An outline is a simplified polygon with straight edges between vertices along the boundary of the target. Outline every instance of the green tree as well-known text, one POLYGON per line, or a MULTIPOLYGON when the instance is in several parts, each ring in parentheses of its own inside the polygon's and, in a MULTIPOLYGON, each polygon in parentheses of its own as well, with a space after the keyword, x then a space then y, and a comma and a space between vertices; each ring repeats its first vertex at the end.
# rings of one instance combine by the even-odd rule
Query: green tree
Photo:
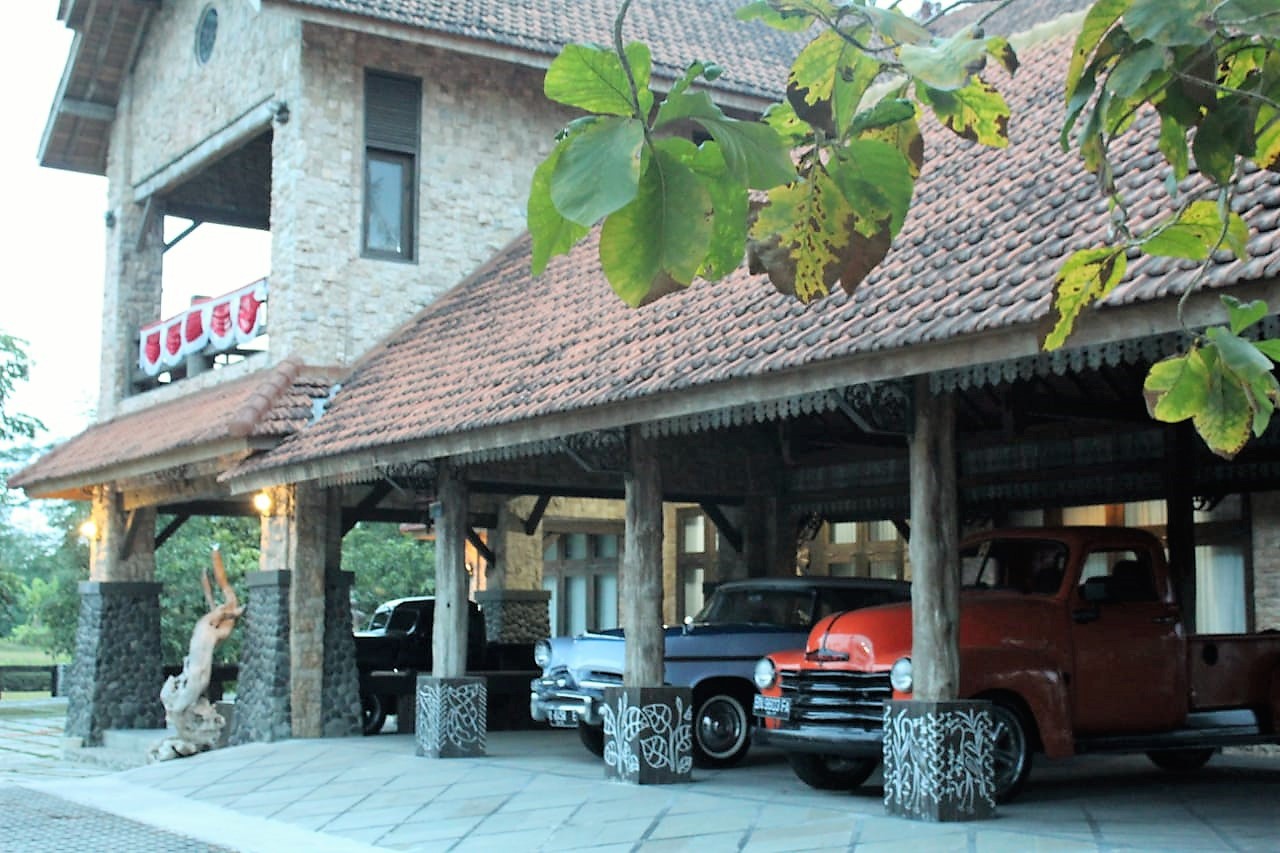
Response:
POLYGON ((44 425, 34 417, 8 411, 8 404, 18 384, 29 379, 30 362, 26 352, 26 342, 0 331, 0 440, 19 438, 32 439, 44 425))
MULTIPOLYGON (((934 36, 925 24, 866 0, 757 0, 739 9, 738 18, 813 36, 791 66, 784 99, 755 122, 731 120, 693 83, 714 80, 722 70, 712 62, 693 62, 661 99, 649 88, 650 52, 646 44, 622 41, 622 25, 632 0, 622 0, 611 48, 569 44, 546 72, 545 95, 586 114, 568 125, 533 177, 528 207, 535 275, 599 223, 601 267, 617 294, 630 305, 642 304, 694 281, 721 277, 741 265, 744 254, 781 290, 806 302, 824 297, 837 282, 849 293, 882 261, 904 220, 925 156, 917 119, 928 112, 946 129, 983 145, 1005 146, 1012 115, 1002 95, 983 75, 990 60, 1014 74, 1019 60, 1004 37, 984 35, 985 17, 949 37, 934 36), (686 138, 692 122, 706 139, 697 145, 686 138), (753 212, 748 202, 751 189, 767 195, 753 212)), ((1108 294, 1123 277, 1127 252, 1191 259, 1203 264, 1192 293, 1219 248, 1242 257, 1249 225, 1231 206, 1242 175, 1254 168, 1280 170, 1280 11, 1274 0, 1095 0, 1076 41, 1066 82, 1061 144, 1077 149, 1114 212, 1116 238, 1109 244, 1072 253, 1059 272, 1055 294, 1058 321, 1043 344, 1048 350, 1063 345, 1084 307, 1108 294), (1172 174, 1167 209, 1153 221, 1135 227, 1111 156, 1115 141, 1128 132, 1155 132, 1172 174), (1158 117, 1158 131, 1138 119, 1146 109, 1158 117), (1200 180, 1181 185, 1194 159, 1200 180)), ((1280 393, 1273 371, 1280 341, 1253 341, 1242 334, 1268 312, 1266 304, 1227 301, 1228 325, 1189 332, 1189 353, 1154 366, 1145 385, 1152 416, 1170 422, 1190 419, 1211 450, 1229 458, 1267 427, 1280 393)))
POLYGON ((352 602, 355 618, 361 624, 381 602, 397 598, 433 594, 435 574, 435 542, 423 541, 402 533, 396 524, 360 522, 343 538, 343 569, 354 572, 352 602))

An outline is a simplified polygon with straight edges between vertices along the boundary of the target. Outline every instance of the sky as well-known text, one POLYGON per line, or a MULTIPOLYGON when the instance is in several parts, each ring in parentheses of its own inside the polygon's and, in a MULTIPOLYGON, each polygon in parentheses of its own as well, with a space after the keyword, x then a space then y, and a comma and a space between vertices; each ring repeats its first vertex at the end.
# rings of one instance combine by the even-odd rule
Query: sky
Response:
MULTIPOLYGON (((103 177, 40 167, 36 156, 74 34, 57 19, 58 0, 10 0, 6 5, 6 26, 0 29, 0 71, 8 120, 0 136, 0 185, 9 202, 0 212, 0 237, 4 245, 4 282, 0 289, 0 330, 25 340, 32 365, 30 382, 17 389, 9 410, 37 417, 48 429, 36 439, 40 444, 65 440, 91 424, 97 405, 107 184, 103 177)), ((265 234, 204 226, 165 255, 163 317, 173 316, 194 294, 219 295, 268 273, 269 240, 265 234)), ((180 221, 165 224, 170 239, 185 224, 180 221)))

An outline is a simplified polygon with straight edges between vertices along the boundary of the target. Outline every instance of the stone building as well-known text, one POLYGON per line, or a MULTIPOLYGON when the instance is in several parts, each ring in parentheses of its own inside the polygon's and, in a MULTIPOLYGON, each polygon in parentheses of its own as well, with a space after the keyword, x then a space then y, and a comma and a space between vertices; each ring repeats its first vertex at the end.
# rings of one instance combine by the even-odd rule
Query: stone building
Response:
MULTIPOLYGON (((564 37, 603 39, 607 17, 511 16, 508 4, 490 0, 472 17, 408 11, 392 0, 151 3, 98 0, 117 14, 89 17, 78 3, 63 2, 62 16, 81 33, 42 148, 45 164, 109 174, 113 216, 104 351, 102 422, 13 479, 33 494, 93 498, 100 531, 81 625, 85 650, 110 646, 100 613, 114 594, 152 601, 148 563, 156 509, 236 507, 261 490, 274 496, 263 522, 263 575, 253 582, 278 599, 277 637, 287 623, 289 646, 259 665, 276 701, 288 683, 289 707, 267 706, 251 737, 311 736, 352 730, 351 683, 327 674, 342 673, 340 531, 354 517, 420 519, 425 509, 398 496, 429 497, 445 546, 441 576, 455 596, 465 532, 487 528, 493 590, 546 590, 558 632, 595 626, 618 614, 618 556, 629 529, 619 503, 636 477, 637 447, 659 471, 663 551, 661 617, 673 622, 693 610, 707 582, 790 571, 911 577, 901 534, 910 527, 907 440, 917 394, 947 399, 954 408, 959 501, 965 524, 1131 523, 1166 535, 1188 609, 1205 630, 1262 630, 1280 621, 1280 560, 1272 546, 1280 512, 1280 439, 1274 427, 1231 464, 1208 455, 1181 430, 1150 421, 1141 402, 1145 369, 1184 343, 1168 297, 1192 272, 1161 260, 1142 260, 1062 352, 1042 353, 1054 274, 1066 253, 1102 236, 1109 222, 1085 174, 1054 142, 1064 40, 1029 49, 1007 95, 1032 125, 1006 152, 977 150, 933 128, 926 132, 933 159, 894 251, 857 292, 803 308, 746 271, 626 310, 603 284, 590 240, 532 280, 520 212, 528 174, 564 117, 539 99, 538 74, 564 37), (162 276, 156 207, 210 221, 256 222, 272 229, 272 268, 265 287, 271 340, 262 353, 209 353, 169 367, 163 388, 137 377, 162 276), (372 187, 384 168, 418 176, 389 209, 372 187), (408 90, 418 107, 415 135, 395 133, 402 110, 370 111, 408 90), (155 428, 186 411, 202 412, 207 434, 155 428), (196 101, 190 121, 164 113, 175 97, 196 101), (222 74, 212 67, 226 54, 253 74, 222 74), (154 434, 121 458, 109 442, 154 434)), ((744 38, 715 4, 694 3, 665 19, 636 17, 635 26, 677 56, 712 55, 748 76, 724 80, 721 94, 732 108, 759 106, 794 45, 773 35, 744 38)), ((1280 184, 1267 173, 1251 178, 1245 202, 1261 211, 1248 262, 1215 266, 1210 287, 1280 305, 1280 184)), ((138 721, 86 697, 84 733, 138 721)), ((84 690, 103 684, 119 654, 97 654, 84 690)), ((1187 306, 1194 323, 1220 319, 1215 293, 1187 306)))
MULTIPOLYGON (((154 549, 171 531, 156 531, 156 516, 257 512, 218 477, 318 417, 353 363, 521 233, 530 177, 570 115, 541 96, 543 70, 568 40, 608 41, 614 9, 610 2, 587 7, 552 2, 530 15, 500 0, 464 10, 437 8, 410 12, 389 0, 59 0, 58 15, 76 35, 39 149, 42 165, 107 176, 107 256, 97 424, 9 480, 33 496, 91 500, 96 530, 78 640, 70 733, 94 744, 104 728, 159 725, 158 588, 154 581, 154 549), (260 282, 227 281, 225 291, 162 318, 166 251, 187 233, 166 239, 165 222, 224 225, 270 232, 270 268, 260 282)), ((408 468, 374 482, 277 484, 263 493, 261 572, 248 580, 255 613, 276 612, 278 617, 251 620, 250 646, 277 650, 255 658, 242 689, 241 740, 359 731, 340 537, 358 519, 423 522, 431 490, 408 468)), ((618 561, 620 509, 567 495, 535 507, 536 498, 494 495, 476 499, 467 529, 490 529, 485 609, 503 638, 532 641, 547 632, 546 598, 558 603, 551 625, 587 628, 582 578, 591 585, 590 628, 607 618, 608 580, 583 574, 582 547, 590 547, 594 568, 618 561), (543 539, 555 553, 554 592, 542 592, 543 539), (503 597, 506 589, 540 594, 503 597)), ((769 82, 782 79, 788 40, 763 29, 756 48, 728 39, 731 3, 715 1, 658 24, 671 11, 658 4, 633 19, 680 61, 728 43, 742 70, 719 83, 729 109, 759 111, 769 82)), ((681 69, 659 62, 654 76, 671 80, 681 69)))

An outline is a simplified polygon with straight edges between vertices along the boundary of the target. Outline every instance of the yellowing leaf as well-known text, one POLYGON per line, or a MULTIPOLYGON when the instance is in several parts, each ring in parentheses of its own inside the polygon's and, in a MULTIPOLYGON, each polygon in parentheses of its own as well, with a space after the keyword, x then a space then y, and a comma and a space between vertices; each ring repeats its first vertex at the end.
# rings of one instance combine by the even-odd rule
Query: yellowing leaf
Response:
POLYGON ((917 97, 932 108, 940 122, 961 137, 994 147, 1005 147, 1008 143, 1007 127, 1010 111, 1002 95, 983 80, 975 78, 962 88, 946 91, 922 85, 916 85, 917 97))
POLYGON ((757 244, 756 260, 765 268, 775 286, 806 303, 828 295, 831 286, 840 276, 845 265, 844 250, 849 244, 851 230, 849 223, 853 213, 843 193, 825 173, 818 171, 808 179, 770 191, 768 202, 759 212, 749 234, 757 244))
POLYGON ((1054 350, 1062 346, 1083 309, 1096 300, 1105 297, 1123 278, 1127 267, 1123 249, 1100 248, 1077 251, 1070 256, 1058 273, 1054 304, 1060 317, 1044 342, 1044 350, 1054 350))
POLYGON ((1132 0, 1097 0, 1089 8, 1074 46, 1071 60, 1068 70, 1065 87, 1065 99, 1069 102, 1076 96, 1076 90, 1089 59, 1098 48, 1103 39, 1128 8, 1132 0))
POLYGON ((921 84, 935 90, 957 90, 969 85, 971 78, 982 68, 987 52, 987 42, 983 39, 975 38, 973 29, 969 26, 950 38, 937 39, 930 45, 904 45, 900 48, 899 57, 904 69, 921 84))
POLYGON ((1232 459, 1247 443, 1254 419, 1254 411, 1245 392, 1233 376, 1223 368, 1220 360, 1215 357, 1215 352, 1206 348, 1204 355, 1209 379, 1204 407, 1192 418, 1195 429, 1212 452, 1225 459, 1232 459))
POLYGON ((881 72, 881 64, 830 30, 826 30, 806 46, 793 63, 788 80, 788 88, 798 94, 803 93, 802 105, 797 105, 797 114, 810 120, 802 106, 816 107, 829 106, 832 125, 836 133, 842 133, 850 126, 865 93, 881 72))
POLYGON ((1198 349, 1193 349, 1187 355, 1169 357, 1152 365, 1144 382, 1144 394, 1149 414, 1155 419, 1168 423, 1176 423, 1193 417, 1203 408, 1207 400, 1209 383, 1208 370, 1198 349))

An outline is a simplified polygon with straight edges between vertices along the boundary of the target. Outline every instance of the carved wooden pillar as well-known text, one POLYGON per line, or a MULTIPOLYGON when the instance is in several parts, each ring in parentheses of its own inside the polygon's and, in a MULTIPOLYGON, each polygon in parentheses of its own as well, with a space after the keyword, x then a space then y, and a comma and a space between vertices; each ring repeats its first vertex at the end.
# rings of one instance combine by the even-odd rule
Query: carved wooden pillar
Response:
POLYGON ((629 465, 625 478, 625 526, 620 601, 621 616, 626 635, 623 687, 606 689, 603 710, 607 775, 642 784, 689 781, 692 764, 690 728, 692 724, 691 692, 686 688, 663 687, 665 639, 662 618, 662 571, 663 521, 660 465, 654 442, 632 427, 628 436, 629 465))
POLYGON ((912 653, 914 684, 912 701, 889 701, 885 707, 884 774, 885 807, 890 814, 930 821, 973 820, 992 816, 995 810, 993 764, 994 730, 986 702, 957 701, 959 682, 959 541, 954 402, 950 394, 932 395, 927 376, 915 380, 915 419, 909 447, 910 477, 913 642, 912 653))

